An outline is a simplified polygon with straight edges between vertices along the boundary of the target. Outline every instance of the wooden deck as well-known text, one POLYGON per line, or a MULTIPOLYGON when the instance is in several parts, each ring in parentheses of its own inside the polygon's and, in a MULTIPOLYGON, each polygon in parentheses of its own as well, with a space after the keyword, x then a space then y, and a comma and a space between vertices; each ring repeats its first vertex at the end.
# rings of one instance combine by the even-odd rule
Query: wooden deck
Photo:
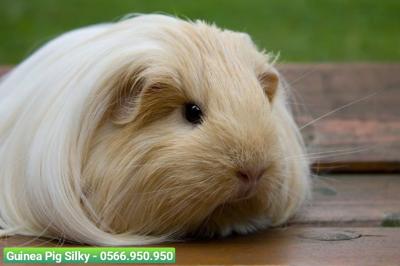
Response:
MULTIPOLYGON (((373 64, 351 64, 293 65, 279 65, 291 85, 295 88, 296 100, 291 103, 294 109, 298 111, 297 119, 300 125, 306 125, 303 130, 310 148, 310 153, 319 153, 313 168, 318 175, 314 180, 314 198, 301 212, 284 227, 272 229, 246 236, 235 236, 224 239, 220 239, 161 245, 176 247, 178 264, 254 264, 305 265, 400 265, 400 92, 400 64, 377 65, 373 64), (322 116, 323 118, 310 125, 310 122, 322 116), (338 110, 326 116, 333 110, 338 110)), ((23 237, 12 237, 0 240, 0 246, 55 246, 61 243, 23 237)))
POLYGON ((298 124, 305 126, 303 132, 310 147, 310 152, 325 152, 336 151, 318 160, 314 167, 333 172, 367 172, 400 172, 400 64, 307 64, 303 65, 291 64, 280 66, 281 71, 287 78, 293 89, 295 99, 291 101, 292 107, 296 111, 298 124))

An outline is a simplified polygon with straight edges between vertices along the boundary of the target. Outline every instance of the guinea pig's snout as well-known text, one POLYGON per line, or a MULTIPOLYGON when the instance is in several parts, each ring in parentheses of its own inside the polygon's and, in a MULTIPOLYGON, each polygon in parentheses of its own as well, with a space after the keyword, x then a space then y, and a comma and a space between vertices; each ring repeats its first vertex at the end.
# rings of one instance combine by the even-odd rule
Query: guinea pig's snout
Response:
POLYGON ((259 181, 266 171, 266 168, 256 169, 250 168, 248 169, 242 169, 237 171, 236 174, 240 184, 238 192, 238 198, 241 199, 247 198, 252 196, 256 190, 258 185, 258 181, 259 181))
POLYGON ((236 176, 238 177, 240 181, 246 184, 253 184, 255 185, 264 174, 266 170, 266 168, 262 168, 260 169, 245 169, 239 170, 236 172, 236 176))

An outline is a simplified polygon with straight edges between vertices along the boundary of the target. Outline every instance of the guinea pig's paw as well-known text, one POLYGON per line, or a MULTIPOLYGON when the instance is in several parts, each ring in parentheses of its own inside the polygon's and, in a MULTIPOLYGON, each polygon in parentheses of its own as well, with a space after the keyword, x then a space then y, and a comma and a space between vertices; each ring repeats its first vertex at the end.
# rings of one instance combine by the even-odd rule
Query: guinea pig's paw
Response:
POLYGON ((233 234, 237 234, 244 235, 256 232, 256 231, 268 228, 271 224, 271 219, 269 218, 264 217, 264 218, 253 219, 248 221, 239 223, 235 223, 228 225, 225 226, 221 228, 219 234, 223 237, 225 237, 233 234))

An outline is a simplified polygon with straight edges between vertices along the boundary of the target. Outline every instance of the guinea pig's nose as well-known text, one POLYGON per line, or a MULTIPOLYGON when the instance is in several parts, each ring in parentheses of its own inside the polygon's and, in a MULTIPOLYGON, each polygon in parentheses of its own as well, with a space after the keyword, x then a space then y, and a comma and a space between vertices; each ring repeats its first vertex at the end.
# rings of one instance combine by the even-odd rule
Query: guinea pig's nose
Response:
POLYGON ((261 169, 244 169, 237 171, 236 176, 242 181, 248 183, 257 183, 264 173, 265 173, 266 169, 267 168, 263 168, 261 169))

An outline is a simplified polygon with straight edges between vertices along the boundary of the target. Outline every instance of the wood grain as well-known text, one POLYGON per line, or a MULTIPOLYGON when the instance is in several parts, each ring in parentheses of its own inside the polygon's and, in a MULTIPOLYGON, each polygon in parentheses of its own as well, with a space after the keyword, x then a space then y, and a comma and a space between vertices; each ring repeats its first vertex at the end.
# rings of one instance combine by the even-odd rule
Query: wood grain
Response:
MULTIPOLYGON (((400 109, 399 105, 400 97, 400 64, 282 64, 277 67, 282 72, 293 92, 290 103, 296 114, 296 120, 301 127, 309 149, 309 156, 315 161, 313 168, 315 172, 341 173, 356 172, 400 172, 400 109)), ((0 67, 0 75, 6 73, 11 67, 0 67)))
MULTIPOLYGON (((238 236, 222 239, 203 241, 194 241, 186 243, 164 244, 160 246, 175 247, 177 264, 226 265, 310 265, 398 265, 400 261, 400 230, 393 228, 367 228, 363 227, 351 228, 336 228, 332 227, 316 228, 291 227, 269 230, 246 236, 238 236)), ((57 246, 56 242, 47 242, 39 240, 30 243, 31 239, 20 237, 14 237, 0 242, 0 247, 9 246, 57 246)))
POLYGON ((314 178, 314 188, 313 199, 296 218, 291 221, 291 225, 316 226, 352 227, 357 226, 382 226, 389 217, 400 214, 400 175, 335 175, 333 176, 323 176, 314 178))
POLYGON ((400 230, 384 228, 348 228, 344 230, 340 228, 290 228, 286 229, 278 229, 267 231, 257 234, 216 241, 209 241, 174 245, 177 250, 177 262, 183 264, 260 264, 299 265, 397 265, 400 261, 400 253, 398 248, 400 244, 400 230), (350 233, 361 235, 356 239, 331 241, 322 239, 329 239, 329 235, 335 240, 337 235, 350 233))
POLYGON ((399 105, 400 95, 400 64, 285 64, 278 66, 292 89, 294 98, 290 99, 292 107, 296 112, 296 118, 300 126, 305 125, 303 131, 309 147, 309 153, 319 153, 314 156, 316 161, 313 168, 317 171, 334 172, 400 172, 400 109, 399 105))

